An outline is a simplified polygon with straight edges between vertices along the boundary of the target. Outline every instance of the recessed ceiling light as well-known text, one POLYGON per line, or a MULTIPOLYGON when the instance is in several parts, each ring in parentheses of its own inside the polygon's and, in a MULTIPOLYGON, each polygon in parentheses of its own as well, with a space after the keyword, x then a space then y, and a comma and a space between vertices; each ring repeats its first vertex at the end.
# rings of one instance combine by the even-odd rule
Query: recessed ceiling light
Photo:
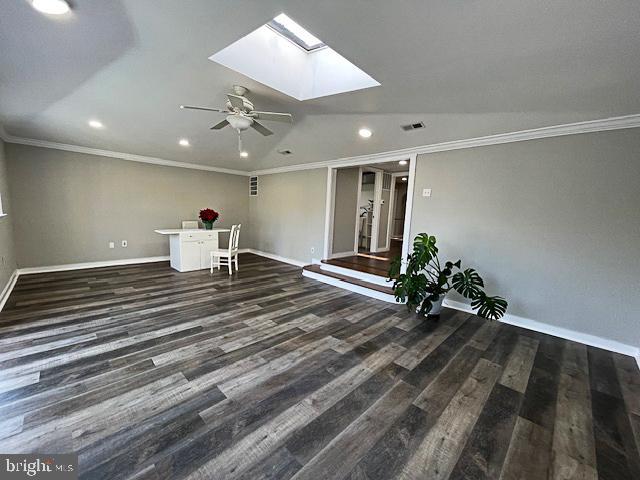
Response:
POLYGON ((98 129, 103 128, 103 125, 100 121, 96 120, 91 120, 87 123, 93 128, 98 129))
POLYGON ((401 160, 400 162, 399 160, 399 165, 403 165, 401 166, 407 165, 408 161, 407 163, 407 160, 401 160))
POLYGON ((402 177, 401 180, 406 182, 407 181, 407 177, 402 177))
POLYGON ((179 144, 182 146, 186 147, 190 146, 190 143, 188 139, 184 138, 183 138, 179 140, 179 144))
POLYGON ((361 128, 358 133, 359 133, 360 136, 364 138, 369 138, 372 136, 372 132, 370 129, 366 128, 361 128))
POLYGON ((70 11, 70 7, 66 0, 31 0, 32 7, 43 13, 53 15, 61 15, 66 13, 70 11))
POLYGON ((240 157, 245 158, 247 158, 249 155, 247 151, 241 151, 240 153, 240 157))

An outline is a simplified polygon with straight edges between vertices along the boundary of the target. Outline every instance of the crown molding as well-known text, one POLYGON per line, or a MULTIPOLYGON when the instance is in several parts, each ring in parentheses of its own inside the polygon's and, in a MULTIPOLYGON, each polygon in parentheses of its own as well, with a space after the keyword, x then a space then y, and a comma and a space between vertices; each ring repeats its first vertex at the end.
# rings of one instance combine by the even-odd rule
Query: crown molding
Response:
POLYGON ((640 127, 640 114, 629 115, 558 125, 445 142, 383 152, 342 158, 331 160, 249 171, 244 171, 170 160, 154 157, 126 153, 68 144, 11 136, 0 126, 0 137, 4 142, 75 152, 143 163, 244 176, 265 175, 322 168, 361 165, 407 159, 412 155, 417 155, 517 142, 546 138, 640 127))
POLYGON ((505 133, 439 143, 377 153, 342 158, 334 160, 317 162, 253 171, 251 175, 263 175, 330 167, 334 168, 384 162, 407 159, 412 155, 417 155, 517 142, 554 137, 579 134, 640 127, 640 114, 630 115, 558 125, 505 133))
POLYGON ((0 123, 0 140, 5 141, 3 142, 8 142, 9 140, 8 141, 9 136, 3 126, 0 123))
POLYGON ((106 150, 76 145, 33 139, 17 137, 5 133, 3 140, 8 143, 47 148, 112 158, 130 161, 171 167, 191 169, 221 173, 244 176, 249 176, 250 172, 237 170, 170 160, 160 158, 106 150))

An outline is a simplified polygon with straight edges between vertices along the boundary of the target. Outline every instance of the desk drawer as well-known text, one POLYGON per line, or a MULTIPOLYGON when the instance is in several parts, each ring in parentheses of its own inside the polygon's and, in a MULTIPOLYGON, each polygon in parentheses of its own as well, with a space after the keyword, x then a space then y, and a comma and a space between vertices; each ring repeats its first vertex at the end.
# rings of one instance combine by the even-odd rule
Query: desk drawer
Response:
POLYGON ((203 241, 217 239, 217 232, 193 232, 189 233, 180 233, 180 240, 184 242, 199 241, 203 241))

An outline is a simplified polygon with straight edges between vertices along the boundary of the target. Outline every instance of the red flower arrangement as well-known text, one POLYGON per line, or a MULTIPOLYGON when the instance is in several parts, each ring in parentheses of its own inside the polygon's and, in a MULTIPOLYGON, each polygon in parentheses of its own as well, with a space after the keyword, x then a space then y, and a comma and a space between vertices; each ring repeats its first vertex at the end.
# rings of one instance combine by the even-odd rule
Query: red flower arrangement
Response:
POLYGON ((209 208, 205 208, 207 209, 200 210, 199 217, 202 221, 206 229, 211 229, 213 224, 219 217, 219 213, 209 208))

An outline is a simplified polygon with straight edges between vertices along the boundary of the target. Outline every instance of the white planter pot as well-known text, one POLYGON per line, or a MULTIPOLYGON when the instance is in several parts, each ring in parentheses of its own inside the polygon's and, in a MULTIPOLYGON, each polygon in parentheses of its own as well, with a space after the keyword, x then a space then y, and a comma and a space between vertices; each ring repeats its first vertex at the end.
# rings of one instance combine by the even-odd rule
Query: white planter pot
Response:
MULTIPOLYGON (((445 298, 446 294, 441 294, 438 300, 432 304, 432 308, 429 313, 424 316, 436 316, 441 314, 443 307, 443 302, 445 298)), ((418 313, 420 309, 419 306, 416 310, 417 314, 418 313)))

